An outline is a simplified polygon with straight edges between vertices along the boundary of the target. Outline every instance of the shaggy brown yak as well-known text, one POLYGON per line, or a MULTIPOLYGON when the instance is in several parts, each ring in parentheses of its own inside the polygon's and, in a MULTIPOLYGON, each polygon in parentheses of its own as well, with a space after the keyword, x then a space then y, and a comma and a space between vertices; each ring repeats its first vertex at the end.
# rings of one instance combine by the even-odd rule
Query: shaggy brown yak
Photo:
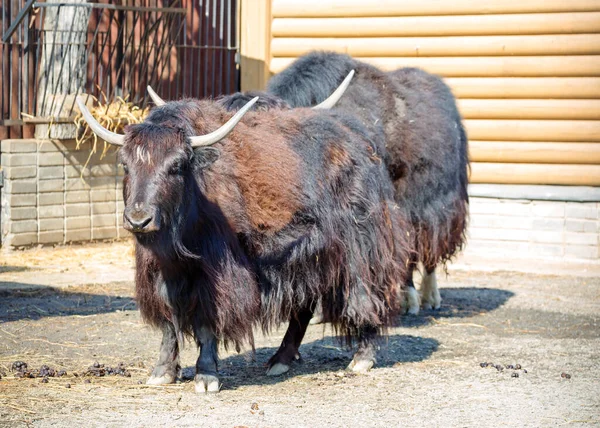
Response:
POLYGON ((259 324, 266 331, 289 320, 289 326, 280 348, 269 362, 268 374, 283 374, 299 356, 298 349, 317 303, 342 337, 359 346, 349 367, 357 371, 368 370, 375 361, 374 340, 393 318, 398 306, 397 300, 407 275, 409 222, 395 202, 392 184, 378 149, 360 123, 351 116, 311 109, 275 110, 246 113, 252 102, 233 116, 215 101, 182 100, 154 108, 143 124, 129 126, 124 136, 103 129, 79 101, 81 112, 96 134, 110 143, 121 145, 120 158, 126 173, 124 180, 124 225, 136 238, 136 294, 143 318, 163 331, 159 360, 148 383, 157 384, 174 382, 179 372, 179 349, 185 333, 194 337, 201 351, 196 366, 196 391, 218 391, 217 346, 219 341, 239 347, 252 341, 252 327, 259 324))
MULTIPOLYGON (((414 251, 410 266, 411 273, 419 261, 424 264, 423 280, 421 289, 423 308, 440 308, 441 299, 436 280, 435 270, 437 265, 446 263, 464 245, 468 211, 468 163, 467 138, 452 92, 439 77, 415 68, 403 68, 387 73, 347 55, 330 52, 312 52, 301 57, 269 81, 266 93, 254 92, 234 94, 219 100, 228 110, 235 111, 247 102, 249 96, 261 95, 261 109, 309 106, 324 100, 352 69, 357 73, 345 94, 336 105, 334 109, 357 117, 379 145, 379 152, 383 154, 395 189, 395 198, 399 205, 407 209, 414 230, 413 239, 414 251)), ((410 313, 418 313, 419 303, 410 274, 407 292, 410 313)))

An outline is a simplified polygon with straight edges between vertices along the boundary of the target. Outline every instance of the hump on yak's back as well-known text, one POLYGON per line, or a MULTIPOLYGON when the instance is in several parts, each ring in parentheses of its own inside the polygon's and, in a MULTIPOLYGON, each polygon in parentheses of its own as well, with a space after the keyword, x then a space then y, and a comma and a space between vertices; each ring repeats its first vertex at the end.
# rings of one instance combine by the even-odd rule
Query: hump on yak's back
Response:
POLYGON ((425 157, 431 159, 437 156, 446 156, 450 153, 457 153, 462 143, 460 132, 462 128, 460 116, 457 108, 456 101, 449 88, 440 77, 416 68, 403 68, 387 73, 395 85, 396 91, 403 101, 407 120, 405 138, 416 140, 412 143, 417 151, 424 150, 432 153, 422 153, 425 157), (446 151, 438 153, 434 152, 441 146, 447 146, 446 151))
POLYGON ((246 92, 240 92, 224 96, 218 99, 217 102, 229 112, 238 111, 242 108, 255 97, 259 97, 257 101, 253 106, 251 110, 254 111, 266 111, 274 109, 289 109, 290 105, 284 100, 277 96, 265 92, 253 91, 246 92))
POLYGON ((437 104, 441 107, 448 105, 455 105, 455 99, 450 89, 442 79, 441 77, 427 72, 421 69, 408 67, 389 72, 388 74, 397 84, 403 87, 417 92, 422 102, 427 101, 433 105, 437 104))
POLYGON ((355 66, 355 61, 348 55, 331 52, 315 51, 300 57, 284 70, 272 77, 268 82, 267 91, 285 100, 293 107, 308 107, 320 103, 329 97, 338 87, 355 66))

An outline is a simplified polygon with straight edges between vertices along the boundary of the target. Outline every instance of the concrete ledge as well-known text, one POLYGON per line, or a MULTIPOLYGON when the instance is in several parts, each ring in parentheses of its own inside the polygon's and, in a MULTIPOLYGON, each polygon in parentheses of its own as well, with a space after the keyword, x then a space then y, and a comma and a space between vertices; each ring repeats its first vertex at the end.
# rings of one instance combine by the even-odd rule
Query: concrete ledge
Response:
POLYGON ((510 199, 538 200, 555 201, 592 202, 600 202, 600 187, 574 186, 527 185, 478 184, 470 184, 468 188, 469 195, 473 197, 489 198, 510 199))
POLYGON ((467 252, 458 256, 453 262, 448 265, 448 270, 451 276, 452 271, 515 272, 545 275, 552 275, 595 278, 600 277, 600 260, 591 260, 559 259, 548 257, 533 257, 529 258, 515 257, 508 256, 503 258, 480 254, 478 255, 471 252, 467 252))
POLYGON ((492 257, 504 260, 534 259, 539 258, 550 260, 575 260, 600 261, 600 202, 572 202, 537 200, 486 198, 470 197, 470 220, 465 255, 481 257, 492 257))

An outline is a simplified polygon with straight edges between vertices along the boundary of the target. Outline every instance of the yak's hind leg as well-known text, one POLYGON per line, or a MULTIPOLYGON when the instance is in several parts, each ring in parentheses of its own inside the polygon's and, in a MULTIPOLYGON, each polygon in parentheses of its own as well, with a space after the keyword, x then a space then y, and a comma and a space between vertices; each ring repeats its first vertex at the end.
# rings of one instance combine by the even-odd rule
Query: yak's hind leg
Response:
POLYGON ((416 289, 413 282, 412 277, 408 282, 406 292, 407 306, 406 310, 408 314, 413 315, 418 315, 420 308, 420 299, 419 294, 416 289))
POLYGON ((195 389, 196 393, 219 392, 219 380, 217 376, 217 362, 218 358, 217 349, 217 341, 213 332, 208 327, 204 326, 195 330, 195 337, 200 353, 196 365, 195 389))
POLYGON ((147 381, 147 384, 152 385, 158 385, 174 383, 179 374, 180 368, 179 347, 174 327, 172 323, 168 321, 165 321, 162 327, 163 335, 158 362, 157 363, 150 377, 147 381))
POLYGON ((300 359, 299 348, 313 314, 313 311, 309 309, 298 311, 291 319, 287 330, 279 349, 268 362, 268 369, 266 374, 269 376, 276 376, 288 372, 292 362, 300 359))
POLYGON ((358 349, 347 369, 358 373, 364 373, 371 369, 376 362, 376 354, 375 341, 377 337, 377 328, 369 326, 370 327, 364 327, 359 330, 359 340, 358 349))
POLYGON ((409 267, 407 275, 406 290, 406 294, 405 309, 408 314, 413 315, 418 315, 420 309, 421 303, 420 299, 419 294, 416 289, 413 280, 413 273, 415 269, 415 265, 411 263, 409 267))
POLYGON ((438 289, 436 276, 435 267, 431 268, 425 268, 424 271, 422 280, 421 289, 423 309, 428 310, 433 309, 438 310, 441 306, 441 297, 438 289))

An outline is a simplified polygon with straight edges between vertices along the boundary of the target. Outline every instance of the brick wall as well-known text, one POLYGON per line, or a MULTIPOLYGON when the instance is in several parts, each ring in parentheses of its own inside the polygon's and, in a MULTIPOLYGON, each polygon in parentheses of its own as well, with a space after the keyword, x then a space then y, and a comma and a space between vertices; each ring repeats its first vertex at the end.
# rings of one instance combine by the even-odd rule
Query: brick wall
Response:
POLYGON ((470 198, 470 215, 469 238, 466 249, 467 253, 494 255, 510 258, 520 257, 600 260, 600 202, 572 202, 517 200, 485 198, 470 198))
POLYGON ((122 228, 122 169, 117 163, 116 151, 111 148, 104 157, 100 155, 101 149, 90 157, 91 144, 84 145, 77 151, 75 141, 69 140, 40 141, 41 140, 4 140, 1 144, 1 165, 4 172, 4 184, 1 201, 2 217, 1 241, 3 249, 20 246, 118 238, 126 235, 122 228))

